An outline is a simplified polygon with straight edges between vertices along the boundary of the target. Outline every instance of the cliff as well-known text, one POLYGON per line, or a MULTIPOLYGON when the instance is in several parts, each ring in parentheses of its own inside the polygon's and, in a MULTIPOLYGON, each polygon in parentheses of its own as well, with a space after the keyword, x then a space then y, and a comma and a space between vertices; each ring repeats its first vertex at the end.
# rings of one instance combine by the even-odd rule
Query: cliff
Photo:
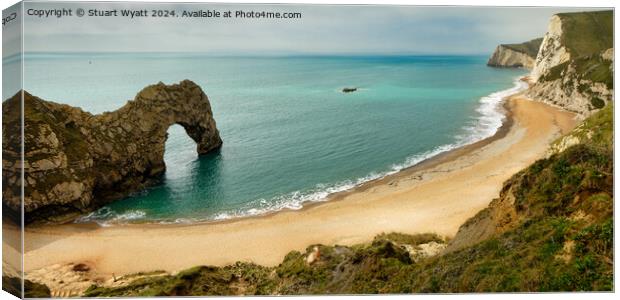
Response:
POLYGON ((488 66, 497 67, 523 67, 529 69, 533 68, 537 54, 543 39, 541 37, 530 41, 519 44, 502 44, 497 47, 487 63, 488 66))
POLYGON ((603 107, 613 99, 613 11, 599 11, 596 12, 566 13, 554 15, 551 19, 533 68, 530 77, 531 86, 527 94, 533 98, 577 113, 585 117, 590 115, 603 107))
MULTIPOLYGON (((156 183, 166 167, 163 159, 168 127, 174 124, 182 125, 190 137, 197 143, 197 154, 204 154, 220 147, 222 143, 212 113, 209 100, 199 86, 186 79, 179 84, 167 85, 161 83, 144 88, 134 99, 116 111, 93 115, 78 108, 46 101, 25 92, 23 98, 24 120, 24 200, 25 222, 40 221, 64 221, 156 183)), ((19 93, 3 103, 3 207, 7 214, 18 220, 20 209, 20 112, 21 98, 19 93)))

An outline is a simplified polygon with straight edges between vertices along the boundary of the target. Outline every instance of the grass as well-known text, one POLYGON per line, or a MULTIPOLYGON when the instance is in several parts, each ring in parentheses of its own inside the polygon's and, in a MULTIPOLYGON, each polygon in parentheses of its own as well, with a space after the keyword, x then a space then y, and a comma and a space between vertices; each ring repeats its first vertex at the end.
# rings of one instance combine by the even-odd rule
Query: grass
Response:
POLYGON ((575 137, 582 143, 598 147, 608 148, 613 146, 613 115, 614 107, 613 102, 594 114, 593 116, 585 120, 576 128, 564 137, 560 138, 553 143, 557 145, 562 139, 575 137))
MULTIPOLYGON (((594 82, 603 83, 608 89, 613 89, 613 71, 610 69, 611 61, 604 60, 598 55, 587 55, 589 56, 579 57, 574 59, 552 67, 548 72, 541 76, 541 81, 552 81, 563 78, 571 66, 575 71, 576 77, 572 80, 588 80, 594 82)), ((579 92, 591 92, 590 87, 584 84, 581 84, 577 87, 579 92)))
POLYGON ((543 40, 543 38, 538 38, 536 39, 530 40, 530 41, 518 44, 503 44, 502 46, 518 52, 524 53, 531 57, 536 58, 537 55, 543 40))
POLYGON ((421 277, 435 276, 436 285, 431 290, 429 283, 415 282, 416 289, 428 291, 457 292, 480 291, 565 291, 588 290, 612 290, 612 223, 613 210, 612 189, 612 153, 610 148, 602 148, 594 144, 588 145, 580 144, 548 159, 540 161, 512 178, 515 202, 521 221, 515 228, 500 235, 454 253, 426 261, 421 277), (570 253, 567 261, 557 258, 568 241, 575 241, 574 253, 570 253), (579 210, 587 215, 582 219, 573 218, 579 210))
POLYGON ((375 240, 388 240, 398 244, 405 244, 415 246, 432 242, 440 243, 444 243, 444 240, 436 234, 432 233, 419 234, 415 235, 404 234, 402 233, 393 232, 389 233, 383 233, 375 237, 375 240))
POLYGON ((563 38, 561 42, 567 49, 573 57, 587 56, 600 53, 602 51, 613 47, 613 11, 609 10, 607 11, 581 12, 575 13, 562 13, 558 14, 562 21, 563 38))

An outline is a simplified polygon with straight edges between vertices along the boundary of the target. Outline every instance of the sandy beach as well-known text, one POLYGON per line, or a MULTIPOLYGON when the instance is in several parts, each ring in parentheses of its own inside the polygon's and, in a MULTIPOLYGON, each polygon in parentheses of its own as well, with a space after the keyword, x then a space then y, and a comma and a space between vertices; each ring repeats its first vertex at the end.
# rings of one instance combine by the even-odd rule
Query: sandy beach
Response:
POLYGON ((424 233, 432 232, 449 237, 454 235, 461 224, 485 207, 498 195, 504 181, 539 158, 543 157, 550 142, 576 125, 574 115, 541 103, 514 96, 506 102, 509 120, 494 137, 451 152, 418 166, 363 185, 353 190, 332 196, 329 201, 308 206, 301 210, 279 212, 271 215, 204 224, 176 225, 137 224, 102 227, 96 225, 72 224, 26 228, 24 266, 27 274, 33 274, 37 270, 55 265, 71 263, 85 263, 105 277, 145 271, 160 270, 171 272, 198 265, 225 265, 240 261, 249 261, 264 265, 277 265, 289 251, 305 249, 309 245, 318 243, 348 245, 370 241, 376 235, 382 232, 424 233))

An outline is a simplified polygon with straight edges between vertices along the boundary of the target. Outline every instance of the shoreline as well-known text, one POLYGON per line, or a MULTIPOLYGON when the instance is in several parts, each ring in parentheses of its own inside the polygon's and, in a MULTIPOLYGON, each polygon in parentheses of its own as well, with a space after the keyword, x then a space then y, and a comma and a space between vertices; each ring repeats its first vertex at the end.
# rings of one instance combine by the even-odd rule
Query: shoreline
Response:
MULTIPOLYGON (((574 114, 523 97, 522 92, 504 98, 505 117, 502 125, 493 136, 437 155, 393 174, 364 183, 350 190, 332 194, 327 201, 310 203, 299 210, 283 210, 262 215, 204 223, 182 224, 132 224, 104 227, 95 223, 28 226, 24 231, 24 269, 26 279, 48 285, 56 295, 65 293, 78 294, 92 284, 115 285, 114 279, 129 274, 159 270, 172 274, 199 265, 225 266, 239 261, 268 266, 277 266, 290 251, 303 251, 308 247, 317 244, 350 246, 371 241, 377 234, 395 232, 408 234, 433 233, 446 237, 453 237, 464 222, 486 207, 498 195, 505 181, 524 168, 545 155, 550 143, 562 134, 572 130, 578 121, 574 114), (89 267, 88 278, 78 278, 70 271, 77 263, 89 267)), ((4 226, 4 235, 20 234, 18 229, 4 226)), ((13 250, 14 246, 3 243, 4 251, 13 250)))
POLYGON ((507 106, 509 99, 503 99, 501 105, 506 112, 504 121, 496 133, 491 136, 478 141, 445 151, 436 155, 423 160, 416 164, 402 169, 392 174, 364 182, 352 188, 342 191, 333 193, 327 196, 324 200, 318 201, 310 201, 304 204, 302 208, 298 209, 293 209, 287 208, 275 211, 270 211, 263 214, 237 217, 220 220, 201 221, 192 223, 174 223, 170 224, 150 223, 135 223, 121 224, 130 226, 137 225, 143 226, 148 225, 158 226, 177 225, 181 227, 190 226, 197 226, 209 224, 227 223, 231 223, 243 220, 249 218, 264 218, 284 212, 297 212, 306 210, 332 202, 345 200, 348 195, 359 192, 363 192, 377 185, 386 184, 386 182, 393 180, 397 180, 401 177, 426 170, 438 165, 449 162, 484 146, 507 135, 514 122, 512 114, 507 106))
POLYGON ((519 93, 505 97, 499 104, 504 111, 504 119, 502 124, 492 136, 442 152, 417 163, 385 176, 367 181, 346 190, 337 192, 330 194, 320 201, 306 201, 300 209, 285 208, 254 215, 238 216, 224 219, 212 220, 201 220, 193 222, 152 222, 148 221, 142 222, 114 223, 108 226, 103 225, 94 221, 86 222, 75 222, 59 224, 33 224, 28 227, 35 230, 51 226, 68 226, 88 228, 95 228, 130 227, 134 226, 141 227, 186 227, 219 224, 233 223, 247 219, 255 219, 266 218, 280 213, 295 212, 300 212, 316 206, 320 206, 335 201, 343 200, 348 195, 358 192, 363 192, 376 185, 385 184, 385 181, 390 181, 406 175, 423 171, 441 164, 449 162, 474 151, 506 136, 514 124, 513 115, 509 107, 509 99, 518 95, 519 93))
POLYGON ((47 274, 50 268, 72 263, 85 263, 103 278, 144 271, 161 270, 172 272, 199 265, 227 265, 239 261, 249 261, 263 265, 278 265, 289 251, 304 249, 312 244, 351 245, 366 242, 383 232, 423 233, 433 232, 443 236, 453 236, 464 222, 486 206, 498 195, 504 181, 526 166, 543 156, 551 140, 575 127, 574 115, 539 102, 522 99, 517 94, 506 101, 511 120, 491 138, 451 151, 413 167, 339 194, 329 201, 314 203, 299 210, 282 211, 266 215, 221 221, 216 223, 186 224, 133 224, 129 226, 101 227, 97 225, 69 224, 26 228, 24 263, 26 274, 47 274))
MULTIPOLYGON (((475 150, 503 137, 507 134, 514 122, 512 114, 508 106, 508 99, 519 94, 523 91, 519 91, 501 99, 497 106, 501 108, 503 117, 502 124, 493 135, 479 140, 467 143, 445 151, 424 159, 414 164, 392 172, 388 172, 380 177, 363 182, 345 190, 340 191, 329 194, 324 198, 320 200, 301 202, 302 207, 298 208, 283 208, 275 210, 271 210, 257 214, 243 215, 220 219, 201 219, 187 222, 183 222, 162 220, 152 220, 121 222, 115 223, 98 222, 93 220, 85 222, 76 222, 80 217, 67 223, 57 225, 64 225, 71 224, 77 226, 83 226, 87 227, 92 226, 104 227, 127 226, 190 226, 234 222, 249 218, 261 218, 284 212, 289 212, 302 211, 311 207, 333 201, 337 201, 343 198, 348 194, 366 190, 366 186, 370 186, 391 178, 398 178, 404 172, 418 172, 423 170, 451 160, 475 150)), ((50 226, 50 224, 32 224, 31 228, 50 226)), ((519 82, 524 81, 524 76, 516 80, 519 82)), ((515 87, 497 92, 498 93, 516 88, 515 87)))

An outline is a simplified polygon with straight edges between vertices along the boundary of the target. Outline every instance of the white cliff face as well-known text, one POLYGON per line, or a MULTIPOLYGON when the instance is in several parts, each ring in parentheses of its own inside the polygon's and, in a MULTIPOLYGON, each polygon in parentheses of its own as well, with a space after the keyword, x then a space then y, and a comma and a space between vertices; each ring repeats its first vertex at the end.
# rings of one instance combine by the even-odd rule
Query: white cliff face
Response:
POLYGON ((544 74, 550 70, 554 66, 564 63, 570 59, 570 55, 561 42, 562 30, 562 22, 560 16, 554 15, 551 19, 549 24, 547 33, 545 35, 536 59, 534 66, 530 75, 530 81, 535 82, 544 74))
POLYGON ((578 114, 583 118, 587 117, 608 103, 613 99, 613 90, 607 88, 605 84, 586 80, 572 80, 576 77, 574 68, 569 67, 563 78, 552 81, 537 82, 531 85, 525 94, 530 98, 550 104, 578 114), (593 100, 594 97, 599 100, 593 100))
POLYGON ((486 65, 497 67, 523 67, 528 69, 532 69, 536 60, 523 52, 516 51, 502 45, 498 45, 496 49, 493 54, 488 61, 486 65))
MULTIPOLYGON (((563 26, 562 16, 554 15, 551 20, 535 61, 532 71, 529 76, 530 88, 526 91, 526 95, 533 99, 553 105, 576 113, 582 118, 589 116, 613 100, 613 88, 604 76, 613 72, 613 48, 605 49, 600 49, 592 54, 585 56, 578 56, 564 45, 565 35, 565 30, 575 30, 563 26), (604 68, 609 68, 608 72, 604 68)), ((581 26, 592 26, 589 24, 581 24, 581 26)))

